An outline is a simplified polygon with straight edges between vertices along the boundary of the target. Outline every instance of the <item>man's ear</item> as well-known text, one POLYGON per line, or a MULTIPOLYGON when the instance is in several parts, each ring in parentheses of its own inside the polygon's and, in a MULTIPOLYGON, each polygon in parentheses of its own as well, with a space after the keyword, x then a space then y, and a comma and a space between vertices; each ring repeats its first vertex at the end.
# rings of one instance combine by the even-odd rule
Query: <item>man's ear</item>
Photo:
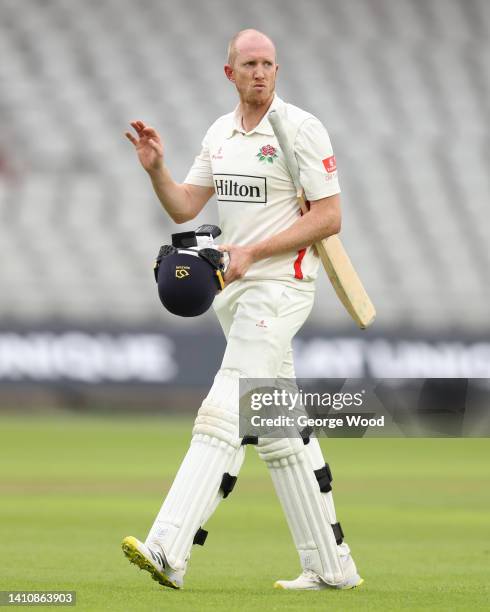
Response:
POLYGON ((226 76, 230 81, 235 82, 235 79, 233 73, 233 69, 230 64, 226 64, 224 67, 224 71, 226 76))

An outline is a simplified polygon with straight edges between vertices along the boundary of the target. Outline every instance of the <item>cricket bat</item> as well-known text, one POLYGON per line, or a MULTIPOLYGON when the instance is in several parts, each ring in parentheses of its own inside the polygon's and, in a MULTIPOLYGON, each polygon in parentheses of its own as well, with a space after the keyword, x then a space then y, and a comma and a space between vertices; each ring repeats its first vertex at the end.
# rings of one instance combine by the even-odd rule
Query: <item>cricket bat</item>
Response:
MULTIPOLYGON (((366 328, 373 323, 376 315, 376 310, 365 289, 338 235, 333 235, 314 244, 324 268, 337 295, 347 311, 362 330, 366 328)), ((300 181, 299 166, 281 118, 277 112, 274 110, 269 113, 268 117, 283 154, 297 192, 298 203, 303 213, 307 213, 308 209, 304 193, 300 181)))

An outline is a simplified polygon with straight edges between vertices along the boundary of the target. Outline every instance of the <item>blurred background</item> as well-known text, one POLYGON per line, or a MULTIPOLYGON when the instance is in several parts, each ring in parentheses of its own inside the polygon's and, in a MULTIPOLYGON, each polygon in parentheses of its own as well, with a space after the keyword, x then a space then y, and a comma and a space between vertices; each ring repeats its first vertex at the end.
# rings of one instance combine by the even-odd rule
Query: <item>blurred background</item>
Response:
POLYGON ((133 118, 155 126, 164 137, 167 162, 177 180, 183 180, 210 123, 236 106, 236 92, 223 74, 228 39, 241 28, 256 27, 276 41, 279 66, 278 95, 318 116, 328 128, 337 158, 343 196, 343 241, 377 308, 378 318, 372 329, 361 333, 343 310, 325 276, 321 275, 314 312, 296 342, 296 365, 299 376, 344 376, 490 377, 489 262, 490 199, 488 117, 489 109, 490 4, 484 0, 302 0, 196 1, 135 0, 0 0, 0 407, 23 404, 80 407, 111 403, 154 410, 162 406, 197 408, 193 395, 208 387, 225 345, 212 311, 194 320, 179 319, 165 312, 158 299, 152 266, 160 245, 169 242, 171 233, 218 221, 214 200, 193 223, 177 227, 163 213, 124 133, 133 118))

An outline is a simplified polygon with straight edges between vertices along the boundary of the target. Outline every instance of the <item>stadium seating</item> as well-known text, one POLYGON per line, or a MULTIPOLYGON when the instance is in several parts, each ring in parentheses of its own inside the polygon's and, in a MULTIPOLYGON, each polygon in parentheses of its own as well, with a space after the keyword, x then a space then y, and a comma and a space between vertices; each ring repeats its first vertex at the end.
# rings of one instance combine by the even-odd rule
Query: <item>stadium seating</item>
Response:
MULTIPOLYGON (((153 256, 176 228, 163 213, 124 133, 131 119, 142 118, 164 134, 168 163, 176 178, 182 181, 210 122, 236 105, 234 91, 221 72, 228 38, 242 27, 257 27, 269 33, 277 43, 280 67, 278 91, 282 97, 316 114, 330 130, 340 172, 344 210, 343 239, 378 308, 378 329, 488 330, 489 209, 488 154, 488 74, 490 6, 485 0, 443 0, 399 2, 384 0, 338 2, 327 0, 229 2, 225 0, 167 2, 163 0, 88 0, 68 3, 61 0, 0 0, 0 158, 8 161, 0 167, 0 315, 5 322, 40 325, 59 320, 76 324, 166 325, 202 325, 211 314, 190 323, 174 319, 161 308, 152 276, 153 256)), ((352 326, 326 282, 322 279, 312 321, 337 329, 352 326)), ((196 222, 217 222, 216 209, 212 201, 196 222)))

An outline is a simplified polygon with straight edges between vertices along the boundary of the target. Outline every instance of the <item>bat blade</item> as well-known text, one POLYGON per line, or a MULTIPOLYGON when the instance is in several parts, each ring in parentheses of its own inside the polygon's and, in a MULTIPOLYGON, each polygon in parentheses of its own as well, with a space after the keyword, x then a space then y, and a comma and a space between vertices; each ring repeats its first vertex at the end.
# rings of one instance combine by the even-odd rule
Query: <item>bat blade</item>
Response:
POLYGON ((376 311, 340 239, 335 234, 315 245, 320 258, 331 283, 338 297, 348 312, 361 329, 365 329, 375 321, 376 311))

